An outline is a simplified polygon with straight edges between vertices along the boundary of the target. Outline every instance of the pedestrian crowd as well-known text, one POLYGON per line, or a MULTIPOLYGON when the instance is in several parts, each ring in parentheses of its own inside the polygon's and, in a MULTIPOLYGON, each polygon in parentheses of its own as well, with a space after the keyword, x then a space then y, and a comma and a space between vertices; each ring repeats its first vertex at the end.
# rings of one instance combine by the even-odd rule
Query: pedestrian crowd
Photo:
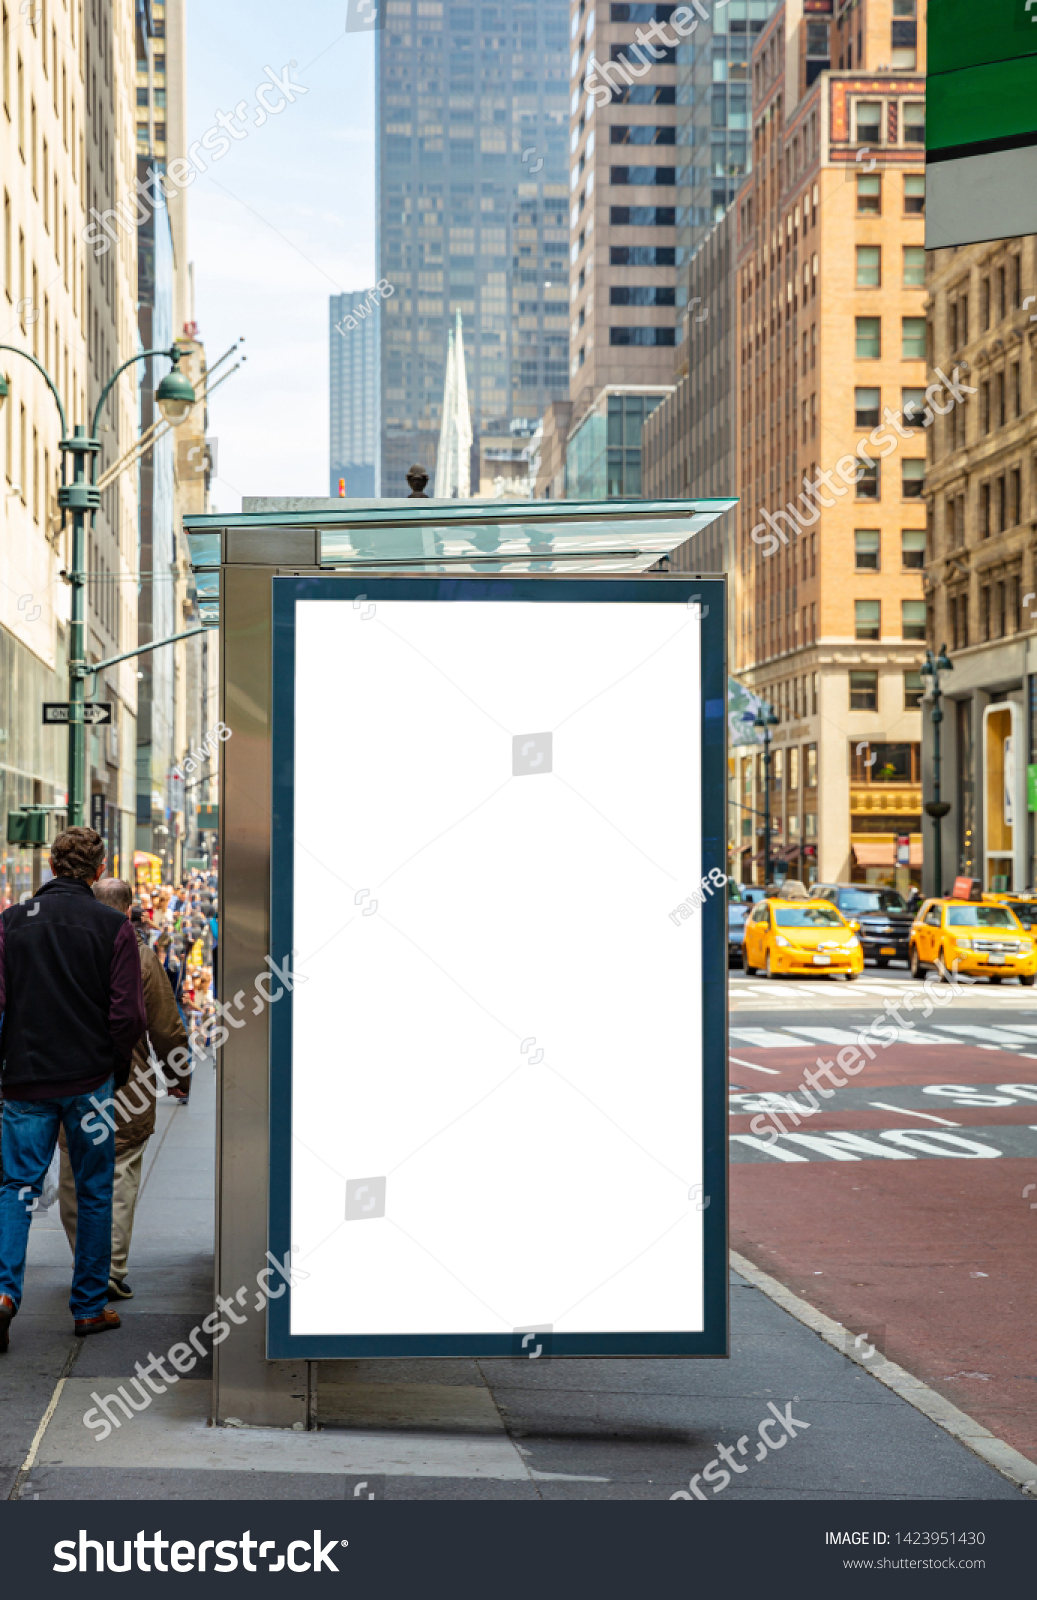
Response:
POLYGON ((212 1034, 218 933, 214 874, 193 874, 175 887, 142 886, 138 895, 126 881, 105 876, 105 842, 94 830, 75 826, 56 838, 49 860, 52 875, 32 897, 3 909, 0 924, 0 1354, 8 1349, 11 1324, 21 1303, 30 1224, 48 1184, 56 1186, 61 1220, 74 1256, 70 1305, 77 1337, 117 1329, 121 1321, 108 1302, 129 1299, 128 1259, 147 1143, 154 1131, 158 1098, 186 1105, 190 1092, 188 1039, 205 1042, 212 1034))

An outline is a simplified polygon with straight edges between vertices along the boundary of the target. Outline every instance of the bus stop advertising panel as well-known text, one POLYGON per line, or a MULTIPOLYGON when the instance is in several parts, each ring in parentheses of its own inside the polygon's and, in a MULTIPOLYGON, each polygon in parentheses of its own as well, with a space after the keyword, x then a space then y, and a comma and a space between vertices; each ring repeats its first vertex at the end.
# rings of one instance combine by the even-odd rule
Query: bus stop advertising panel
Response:
POLYGON ((270 1252, 299 1264, 291 1289, 269 1305, 269 1358, 412 1356, 721 1356, 727 1354, 726 1161, 726 635, 724 580, 660 575, 386 574, 273 576, 271 956, 300 975, 271 1014, 270 1252))

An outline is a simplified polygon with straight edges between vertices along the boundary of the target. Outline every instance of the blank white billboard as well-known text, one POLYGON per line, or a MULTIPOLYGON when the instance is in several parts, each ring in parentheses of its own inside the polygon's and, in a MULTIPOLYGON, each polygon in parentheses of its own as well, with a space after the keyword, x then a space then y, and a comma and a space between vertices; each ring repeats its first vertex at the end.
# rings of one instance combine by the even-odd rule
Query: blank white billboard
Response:
POLYGON ((669 916, 701 880, 700 618, 686 603, 298 600, 296 605, 294 944, 301 981, 292 994, 291 1242, 302 1272, 291 1294, 291 1335, 510 1334, 527 1327, 579 1334, 703 1329, 701 919, 669 916))

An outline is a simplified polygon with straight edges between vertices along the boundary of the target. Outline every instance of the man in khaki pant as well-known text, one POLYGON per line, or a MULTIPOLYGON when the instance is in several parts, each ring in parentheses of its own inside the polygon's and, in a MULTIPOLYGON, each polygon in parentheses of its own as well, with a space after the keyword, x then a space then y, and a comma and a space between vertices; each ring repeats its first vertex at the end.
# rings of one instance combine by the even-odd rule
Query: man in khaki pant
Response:
MULTIPOLYGON (((115 1166, 109 1299, 131 1299, 133 1292, 125 1278, 146 1144, 154 1130, 159 1072, 149 1063, 149 1041, 159 1062, 164 1064, 173 1050, 182 1049, 186 1057, 188 1042, 171 987, 161 963, 147 943, 142 927, 136 929, 148 1030, 133 1051, 129 1080, 105 1109, 115 1123, 115 1166)), ((62 1131, 59 1205, 62 1222, 74 1253, 77 1227, 77 1205, 74 1179, 62 1131)), ((102 880, 93 887, 96 898, 129 917, 133 898, 129 883, 111 878, 102 880)), ((160 1075, 167 1085, 180 1087, 176 1074, 171 1069, 160 1075)))

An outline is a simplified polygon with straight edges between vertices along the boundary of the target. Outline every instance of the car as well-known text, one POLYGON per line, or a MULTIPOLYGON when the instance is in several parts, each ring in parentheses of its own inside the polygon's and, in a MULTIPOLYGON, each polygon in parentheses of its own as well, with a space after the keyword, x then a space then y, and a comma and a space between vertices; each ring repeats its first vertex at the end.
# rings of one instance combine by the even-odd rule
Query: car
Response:
POLYGON ((925 900, 910 931, 909 965, 914 978, 923 977, 926 968, 935 968, 948 982, 952 972, 973 977, 986 976, 992 984, 1000 984, 1005 977, 1018 976, 1023 986, 1034 986, 1037 969, 1037 945, 1009 905, 950 898, 937 898, 925 900))
POLYGON ((743 968, 748 975, 760 969, 769 979, 789 975, 841 975, 850 980, 856 979, 864 969, 864 957, 857 924, 848 921, 835 906, 822 899, 784 900, 770 898, 754 908, 746 923, 743 947, 743 968))
POLYGON ((892 959, 908 960, 912 915, 899 892, 882 886, 863 884, 831 883, 816 885, 811 891, 811 898, 823 898, 833 904, 848 918, 860 922, 863 950, 866 959, 873 959, 879 967, 887 967, 892 959))
POLYGON ((742 947, 745 923, 752 906, 764 898, 765 890, 761 887, 740 884, 729 878, 728 883, 728 950, 729 962, 740 963, 742 956, 742 947))
POLYGON ((1007 905, 1017 918, 1025 930, 1032 930, 1037 923, 1037 898, 1021 899, 1013 897, 1007 897, 1000 902, 1007 905))

